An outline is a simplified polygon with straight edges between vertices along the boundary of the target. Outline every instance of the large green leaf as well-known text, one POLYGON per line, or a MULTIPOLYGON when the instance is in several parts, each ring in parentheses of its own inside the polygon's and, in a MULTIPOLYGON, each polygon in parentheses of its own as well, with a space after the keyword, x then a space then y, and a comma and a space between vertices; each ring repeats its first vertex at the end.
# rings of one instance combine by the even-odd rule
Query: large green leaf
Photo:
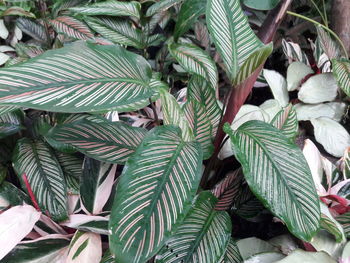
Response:
POLYGON ((186 142, 182 139, 181 130, 177 127, 169 125, 157 127, 148 134, 134 154, 128 160, 119 181, 111 214, 110 223, 111 234, 110 239, 110 249, 119 263, 144 262, 158 252, 165 242, 183 219, 190 206, 200 181, 202 158, 201 146, 195 142, 186 142))
POLYGON ((214 149, 212 137, 212 125, 210 121, 207 116, 206 108, 199 103, 200 102, 194 101, 187 101, 184 106, 185 115, 196 139, 202 146, 203 155, 204 159, 208 159, 212 154, 214 149))
POLYGON ((204 78, 194 75, 193 75, 189 81, 187 93, 187 98, 191 101, 195 101, 199 102, 203 106, 204 106, 206 110, 206 114, 212 125, 212 137, 215 137, 221 117, 222 111, 219 106, 215 95, 215 91, 208 86, 210 85, 204 78))
POLYGON ((103 163, 89 158, 85 158, 84 163, 84 167, 82 175, 80 182, 80 195, 82 203, 86 209, 88 211, 92 214, 97 214, 101 213, 103 208, 109 197, 112 188, 117 166, 112 164, 103 163))
POLYGON ((174 30, 174 39, 177 40, 181 35, 185 33, 192 27, 194 23, 200 15, 202 15, 205 13, 206 3, 207 0, 186 0, 182 5, 178 15, 178 19, 174 30))
POLYGON ((214 62, 206 52, 200 48, 194 45, 188 44, 179 44, 173 43, 169 45, 169 50, 171 54, 177 61, 187 72, 201 76, 211 83, 212 88, 215 90, 218 80, 218 75, 216 66, 214 62))
POLYGON ((47 213, 55 220, 62 221, 67 218, 67 192, 65 180, 60 166, 52 150, 42 141, 34 141, 24 138, 17 142, 16 147, 14 152, 13 163, 14 168, 19 178, 24 189, 28 189, 28 184, 33 193, 42 211, 47 213))
POLYGON ((337 81, 339 86, 345 93, 349 98, 350 96, 350 61, 345 59, 339 60, 333 59, 332 62, 333 70, 333 74, 337 81))
POLYGON ((142 49, 145 48, 145 44, 143 42, 143 36, 141 31, 133 26, 131 22, 125 19, 118 18, 100 17, 102 18, 94 17, 88 17, 83 20, 94 30, 105 38, 110 40, 115 43, 142 49))
POLYGON ((132 17, 140 18, 141 3, 135 1, 121 2, 123 1, 107 0, 109 1, 100 2, 88 5, 87 6, 77 7, 70 8, 69 10, 73 11, 73 12, 85 15, 98 15, 119 16, 134 16, 132 17))
POLYGON ((268 208, 278 217, 283 220, 288 228, 294 235, 303 240, 310 241, 313 236, 318 230, 320 222, 320 206, 310 170, 301 150, 276 128, 269 124, 259 121, 249 121, 241 125, 234 133, 231 129, 229 125, 225 125, 224 130, 230 137, 236 157, 242 165, 245 177, 251 189, 264 204, 268 208))
POLYGON ((87 119, 83 119, 78 121, 57 126, 48 133, 47 137, 53 138, 59 142, 73 145, 77 150, 94 159, 111 163, 124 163, 141 142, 147 131, 144 129, 130 126, 122 122, 111 122, 107 121, 99 122, 95 122, 87 119))
POLYGON ((221 211, 217 211, 214 209, 217 199, 209 192, 205 191, 198 196, 193 207, 175 233, 156 257, 156 262, 162 263, 179 262, 187 263, 194 262, 208 263, 217 262, 223 257, 231 235, 231 220, 229 215, 225 212, 221 211))
POLYGON ((82 22, 72 17, 66 16, 61 16, 49 21, 57 33, 59 33, 63 34, 68 37, 75 39, 80 39, 84 40, 89 39, 94 37, 92 33, 88 27, 82 22))
POLYGON ((23 111, 19 110, 14 111, 3 114, 0 115, 0 139, 18 132, 25 127, 22 126, 22 122, 24 118, 24 116, 23 111))
POLYGON ((206 17, 209 31, 217 49, 221 56, 226 67, 226 71, 230 79, 233 83, 239 70, 239 68, 250 55, 259 48, 263 46, 262 42, 258 39, 250 27, 246 16, 243 12, 239 0, 208 0, 207 4, 206 17))
POLYGON ((127 51, 121 47, 112 45, 106 46, 83 42, 77 42, 69 46, 46 52, 42 55, 21 64, 0 70, 0 103, 4 104, 21 106, 43 110, 63 112, 87 112, 113 109, 121 111, 141 108, 149 103, 149 99, 156 92, 148 86, 152 74, 150 65, 140 56, 127 51))

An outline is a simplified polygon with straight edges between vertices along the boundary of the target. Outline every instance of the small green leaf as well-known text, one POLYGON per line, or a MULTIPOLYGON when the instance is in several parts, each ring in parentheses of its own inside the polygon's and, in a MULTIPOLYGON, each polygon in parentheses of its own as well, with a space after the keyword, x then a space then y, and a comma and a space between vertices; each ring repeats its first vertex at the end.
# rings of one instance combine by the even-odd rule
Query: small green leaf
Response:
POLYGON ((247 7, 258 10, 270 10, 277 6, 280 0, 244 0, 243 2, 247 7))
POLYGON ((175 5, 183 1, 184 0, 162 0, 157 2, 152 5, 147 9, 146 16, 151 16, 157 13, 162 12, 163 12, 174 5, 175 5))
POLYGON ((271 124, 275 127, 279 129, 283 134, 291 140, 294 141, 295 138, 297 134, 299 125, 298 124, 297 115, 296 117, 296 112, 293 107, 292 104, 290 104, 281 111, 272 119, 271 124))
POLYGON ((333 59, 332 62, 333 70, 333 74, 337 81, 339 86, 345 93, 349 98, 350 96, 350 61, 345 59, 339 60, 333 59))

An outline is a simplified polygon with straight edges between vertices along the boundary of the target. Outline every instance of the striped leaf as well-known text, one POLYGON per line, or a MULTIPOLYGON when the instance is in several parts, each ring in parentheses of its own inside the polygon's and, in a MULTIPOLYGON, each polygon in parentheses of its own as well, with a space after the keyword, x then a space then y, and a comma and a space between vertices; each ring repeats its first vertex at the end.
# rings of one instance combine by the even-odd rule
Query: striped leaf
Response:
POLYGON ((234 133, 231 129, 229 125, 225 125, 224 130, 230 136, 234 152, 236 157, 242 165, 245 178, 251 189, 254 193, 272 213, 284 221, 290 232, 299 238, 306 241, 310 241, 319 228, 320 214, 320 208, 318 198, 310 170, 304 157, 301 150, 276 128, 269 124, 259 121, 249 121, 241 125, 234 133))
POLYGON ((227 247, 224 258, 221 262, 222 263, 242 263, 243 261, 243 260, 240 253, 235 241, 231 238, 227 247))
POLYGON ((219 106, 217 102, 214 90, 209 87, 209 83, 201 77, 193 75, 190 80, 188 84, 187 95, 187 99, 191 101, 195 101, 199 102, 203 106, 204 106, 206 110, 206 114, 212 125, 212 137, 215 137, 221 117, 222 111, 219 106))
POLYGON ((56 157, 62 169, 64 176, 65 177, 67 186, 68 194, 79 194, 79 182, 82 175, 82 169, 83 163, 82 159, 74 155, 60 152, 56 152, 56 157))
POLYGON ((15 47, 16 48, 16 52, 18 56, 28 58, 32 58, 37 56, 45 52, 45 50, 38 46, 33 45, 29 45, 22 43, 17 43, 15 47))
POLYGON ((208 119, 205 107, 200 104, 199 102, 195 101, 188 101, 184 106, 184 112, 187 120, 193 132, 195 139, 201 144, 203 153, 203 158, 208 159, 212 155, 214 148, 212 138, 212 125, 209 119, 208 119))
POLYGON ((14 134, 18 132, 22 129, 25 128, 20 124, 22 124, 24 117, 24 112, 20 110, 16 110, 0 115, 0 139, 1 139, 7 136, 14 134))
POLYGON ((7 113, 11 112, 19 108, 15 106, 0 106, 0 116, 7 113))
POLYGON ((81 179, 80 188, 80 196, 82 203, 87 211, 92 214, 98 214, 102 212, 103 207, 107 201, 111 192, 116 171, 117 166, 112 164, 103 163, 89 158, 85 158, 83 171, 81 179))
POLYGON ((261 65, 265 63, 266 59, 269 57, 273 50, 273 46, 270 42, 270 44, 264 46, 254 51, 244 62, 239 70, 239 71, 235 80, 236 85, 240 84, 244 81, 256 71, 261 65))
POLYGON ((218 262, 223 257, 231 235, 231 220, 229 215, 225 212, 221 211, 217 211, 214 209, 217 199, 209 192, 205 191, 198 196, 192 208, 184 220, 170 240, 166 244, 164 248, 159 253, 156 258, 156 263, 185 262, 194 262, 207 263, 218 262))
POLYGON ((151 16, 159 12, 163 12, 169 8, 183 1, 184 0, 162 0, 157 2, 152 5, 147 9, 146 16, 151 16))
POLYGON ((16 246, 10 253, 3 258, 3 262, 10 263, 27 263, 54 262, 58 262, 65 259, 64 255, 69 244, 69 239, 67 236, 56 234, 52 234, 32 240, 27 241, 23 241, 16 246))
POLYGON ((198 75, 206 79, 210 83, 212 88, 215 90, 218 80, 218 75, 216 66, 214 62, 206 52, 200 48, 196 46, 189 44, 179 44, 173 43, 169 45, 169 50, 171 54, 177 61, 187 72, 198 75))
POLYGON ((288 59, 290 65, 293 61, 296 61, 304 63, 302 64, 309 65, 309 62, 306 54, 304 53, 299 45, 295 43, 287 41, 284 39, 282 39, 282 48, 285 55, 288 59))
POLYGON ((281 111, 272 119, 271 124, 282 132, 285 136, 293 141, 294 141, 298 131, 298 122, 296 112, 293 107, 292 104, 290 104, 281 111))
POLYGON ((250 219, 255 217, 259 215, 264 209, 263 205, 261 203, 251 191, 248 185, 246 184, 241 184, 240 194, 234 198, 233 207, 232 205, 231 211, 235 214, 245 219, 250 219))
POLYGON ((350 178, 350 147, 349 147, 345 150, 343 160, 344 164, 343 173, 344 177, 348 179, 350 178))
POLYGON ((118 16, 130 16, 140 18, 141 3, 134 1, 125 2, 112 0, 107 0, 109 1, 100 2, 92 4, 86 6, 69 8, 70 11, 84 15, 90 15, 94 16, 95 15, 118 16))
POLYGON ((94 159, 111 163, 124 163, 141 142, 147 131, 142 128, 132 127, 121 122, 112 122, 106 121, 97 123, 87 119, 83 119, 78 121, 57 126, 51 130, 47 136, 56 140, 61 143, 70 144, 76 148, 77 150, 94 159))
POLYGON ((42 141, 32 141, 26 138, 23 138, 17 142, 13 157, 13 166, 21 182, 23 189, 28 189, 28 185, 29 185, 42 211, 49 214, 55 221, 64 221, 67 217, 67 192, 65 180, 60 166, 52 150, 42 141))
POLYGON ((84 40, 89 39, 94 37, 92 33, 88 27, 82 22, 74 18, 67 16, 61 16, 49 21, 52 26, 57 33, 63 34, 68 37, 75 39, 79 39, 84 40))
POLYGON ((44 26, 42 24, 38 23, 34 20, 22 17, 21 17, 16 20, 16 24, 18 28, 26 34, 38 41, 41 42, 47 42, 47 37, 44 26))
POLYGON ((10 206, 24 205, 22 204, 24 203, 31 204, 30 198, 21 190, 14 185, 6 181, 5 181, 0 184, 0 210, 6 209, 10 206))
POLYGON ((230 208, 235 198, 239 195, 240 195, 242 189, 241 188, 243 176, 242 171, 240 168, 232 172, 228 173, 225 178, 218 183, 214 188, 212 191, 213 195, 217 197, 218 198, 218 202, 216 204, 215 209, 221 211, 226 210, 230 208))
POLYGON ((95 216, 83 214, 71 214, 68 220, 62 223, 60 223, 60 225, 84 231, 96 233, 98 234, 109 235, 108 228, 108 218, 100 216, 95 216))
POLYGON ((335 218, 342 226, 344 230, 345 234, 347 238, 350 238, 350 212, 347 212, 343 214, 338 216, 335 218))
POLYGON ((101 17, 102 18, 94 17, 88 17, 83 20, 91 27, 91 28, 105 38, 110 40, 115 43, 133 47, 141 49, 145 48, 143 41, 143 36, 141 31, 133 26, 129 20, 119 18, 101 17))
POLYGON ((63 112, 88 112, 112 109, 123 111, 141 108, 150 103, 148 99, 156 93, 149 86, 151 74, 151 68, 147 61, 140 56, 127 51, 123 48, 118 46, 101 46, 96 44, 81 42, 77 42, 69 46, 46 52, 42 55, 21 64, 0 70, 0 103, 4 104, 21 106, 43 110, 63 112))
POLYGON ((182 139, 181 131, 177 126, 156 126, 145 138, 135 153, 128 160, 118 183, 110 220, 110 228, 112 232, 110 236, 110 250, 119 263, 144 262, 158 252, 165 242, 183 219, 190 206, 200 181, 202 166, 202 153, 199 143, 193 142, 186 142, 182 139))
POLYGON ((229 79, 233 82, 236 77, 240 67, 250 55, 263 45, 261 41, 256 36, 250 27, 246 16, 243 12, 239 0, 208 0, 207 4, 206 17, 209 31, 215 45, 223 60, 229 79))
POLYGON ((321 219, 320 223, 321 227, 330 233, 335 237, 336 242, 340 243, 346 241, 346 239, 345 234, 342 225, 336 221, 330 212, 328 207, 325 204, 321 203, 321 219))
POLYGON ((160 98, 162 105, 163 120, 165 125, 174 125, 180 127, 182 131, 182 138, 186 141, 190 141, 194 139, 193 131, 192 130, 187 119, 183 110, 180 106, 178 102, 176 101, 175 97, 166 90, 162 88, 159 89, 160 97, 160 98))
POLYGON ((318 38, 320 42, 320 44, 323 50, 328 57, 330 59, 339 58, 341 55, 340 49, 338 43, 333 40, 329 33, 319 26, 316 27, 317 30, 318 38))
POLYGON ((186 0, 181 6, 181 8, 178 14, 178 17, 174 31, 174 37, 175 41, 182 35, 188 31, 193 25, 196 21, 198 17, 204 14, 205 14, 206 2, 208 0, 186 0))
POLYGON ((345 59, 339 60, 333 59, 332 62, 333 70, 333 74, 336 79, 338 83, 338 85, 345 93, 349 98, 350 96, 350 61, 345 59))

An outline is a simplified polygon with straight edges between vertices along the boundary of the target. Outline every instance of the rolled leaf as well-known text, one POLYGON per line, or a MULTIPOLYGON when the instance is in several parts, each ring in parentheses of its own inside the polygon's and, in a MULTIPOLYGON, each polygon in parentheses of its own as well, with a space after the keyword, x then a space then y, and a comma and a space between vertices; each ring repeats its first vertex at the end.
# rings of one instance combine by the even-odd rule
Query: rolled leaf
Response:
POLYGON ((225 125, 225 131, 230 137, 236 157, 242 165, 245 178, 251 189, 263 203, 271 212, 284 221, 290 232, 302 240, 310 241, 313 236, 318 230, 320 221, 320 208, 318 198, 310 170, 304 157, 300 149, 276 128, 266 123, 259 121, 250 121, 245 123, 234 132, 230 129, 229 125, 225 125))
POLYGON ((183 219, 191 205, 192 200, 198 187, 202 170, 202 153, 200 143, 186 142, 182 139, 180 128, 168 125, 170 126, 160 126, 151 131, 145 138, 134 154, 128 160, 119 181, 113 206, 111 213, 110 224, 111 233, 110 238, 110 250, 118 262, 143 262, 155 255, 183 219))

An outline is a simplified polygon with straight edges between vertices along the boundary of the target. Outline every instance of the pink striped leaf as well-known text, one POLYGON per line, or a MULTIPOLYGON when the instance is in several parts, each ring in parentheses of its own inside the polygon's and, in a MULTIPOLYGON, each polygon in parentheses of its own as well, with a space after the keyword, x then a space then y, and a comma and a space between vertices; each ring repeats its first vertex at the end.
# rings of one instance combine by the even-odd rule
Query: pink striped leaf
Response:
POLYGON ((6 68, 0 69, 0 103, 6 105, 14 105, 55 112, 90 112, 114 109, 120 111, 127 111, 142 108, 149 104, 149 99, 156 94, 156 90, 149 86, 152 73, 151 67, 143 57, 132 53, 119 46, 111 45, 100 45, 88 42, 76 42, 72 45, 59 49, 52 50, 21 64, 6 68))
POLYGON ((50 130, 46 137, 52 138, 61 143, 69 144, 75 147, 75 149, 94 159, 110 163, 114 163, 123 164, 135 150, 141 142, 147 131, 146 129, 136 127, 132 127, 122 122, 108 122, 110 121, 97 122, 86 119, 83 119, 78 121, 57 126, 50 130))
POLYGON ((189 262, 196 262, 205 263, 220 262, 224 255, 230 240, 231 232, 231 219, 227 212, 223 211, 217 211, 214 208, 218 199, 208 191, 204 191, 199 194, 196 199, 193 206, 173 236, 168 240, 163 248, 156 257, 156 263, 189 262))
POLYGON ((84 40, 93 38, 94 36, 88 26, 87 26, 82 22, 72 17, 66 16, 61 16, 49 21, 57 33, 63 34, 68 37, 75 39, 79 39, 84 40))
POLYGON ((193 132, 193 134, 196 139, 202 146, 203 154, 204 159, 208 159, 213 152, 214 148, 212 138, 212 126, 207 114, 205 107, 198 102, 194 100, 192 101, 188 101, 184 106, 184 112, 188 122, 193 132))
POLYGON ((33 194, 36 201, 43 212, 48 214, 53 220, 61 221, 67 219, 67 194, 66 185, 60 165, 54 154, 53 150, 45 143, 39 140, 33 141, 27 138, 23 138, 17 142, 14 152, 13 163, 14 168, 19 178, 24 189, 26 189, 29 194, 33 194))
POLYGON ((216 185, 212 191, 213 194, 218 198, 218 202, 216 204, 215 209, 218 210, 226 210, 230 208, 236 196, 237 197, 241 192, 241 187, 243 176, 242 171, 240 168, 232 172, 228 173, 224 179, 216 185))
POLYGON ((110 238, 110 249, 118 262, 143 262, 155 255, 183 219, 191 204, 199 183, 201 174, 202 153, 200 144, 196 142, 187 142, 182 139, 180 127, 170 125, 157 127, 148 134, 132 156, 128 160, 118 183, 109 225, 111 233, 110 238))

